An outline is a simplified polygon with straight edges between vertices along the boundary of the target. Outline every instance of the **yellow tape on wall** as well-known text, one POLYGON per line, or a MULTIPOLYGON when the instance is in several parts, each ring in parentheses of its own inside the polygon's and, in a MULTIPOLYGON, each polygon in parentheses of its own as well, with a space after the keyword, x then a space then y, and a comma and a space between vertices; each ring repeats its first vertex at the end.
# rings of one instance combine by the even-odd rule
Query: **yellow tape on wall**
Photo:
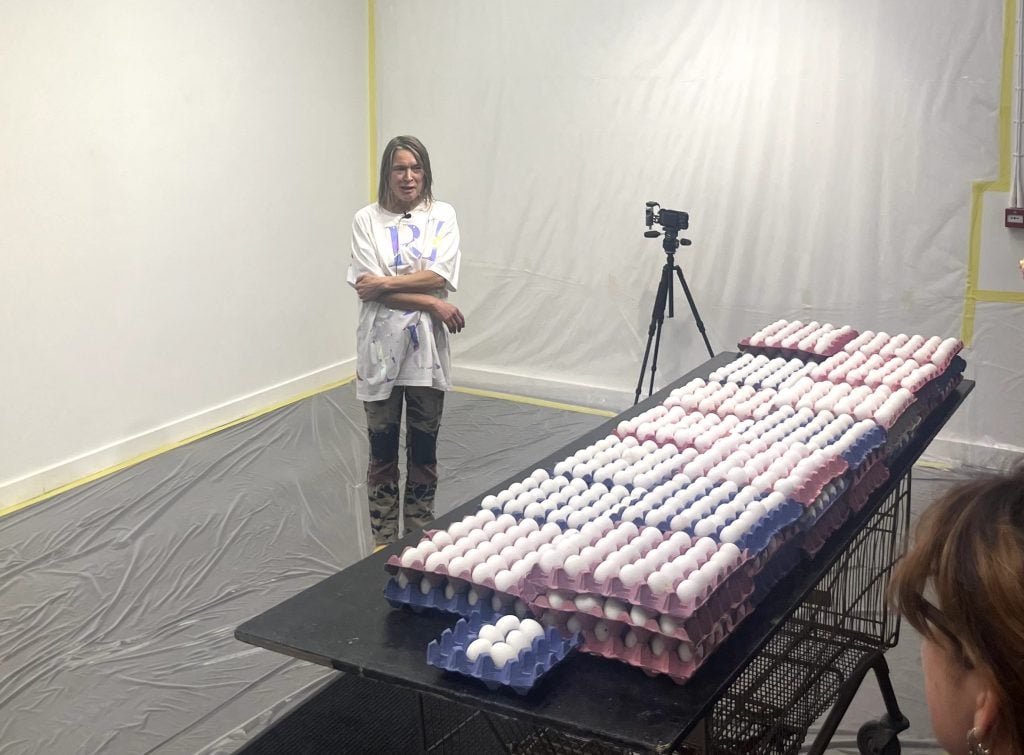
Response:
POLYGON ((1006 0, 1004 7, 1004 31, 999 114, 999 177, 993 181, 981 181, 972 183, 968 259, 968 272, 962 321, 961 339, 969 347, 972 343, 974 334, 977 302, 1024 303, 1024 295, 1018 292, 986 290, 978 289, 981 253, 984 194, 991 192, 1010 192, 1011 128, 1014 80, 1014 57, 1016 49, 1016 0, 1006 0))

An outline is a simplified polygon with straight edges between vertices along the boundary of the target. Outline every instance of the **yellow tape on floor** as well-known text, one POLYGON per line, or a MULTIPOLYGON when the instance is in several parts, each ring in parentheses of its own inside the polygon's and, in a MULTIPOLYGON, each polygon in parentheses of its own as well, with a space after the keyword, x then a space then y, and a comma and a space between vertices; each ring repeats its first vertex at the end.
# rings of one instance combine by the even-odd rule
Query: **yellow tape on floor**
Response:
POLYGON ((466 388, 453 388, 456 392, 484 397, 493 398, 538 406, 606 417, 616 416, 617 412, 562 403, 492 391, 466 388))
POLYGON ((236 426, 307 398, 325 392, 352 382, 356 378, 354 374, 332 384, 306 392, 302 394, 277 403, 224 424, 212 428, 176 442, 168 444, 82 478, 48 491, 25 501, 9 505, 0 509, 0 518, 42 502, 62 493, 130 467, 174 449, 179 448, 223 430, 236 426))

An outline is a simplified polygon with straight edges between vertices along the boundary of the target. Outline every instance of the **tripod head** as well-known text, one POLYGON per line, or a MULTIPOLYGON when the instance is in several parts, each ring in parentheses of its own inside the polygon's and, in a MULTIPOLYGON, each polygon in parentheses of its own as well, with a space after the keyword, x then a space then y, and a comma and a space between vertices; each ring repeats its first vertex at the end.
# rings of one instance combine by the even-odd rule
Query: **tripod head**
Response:
POLYGON ((666 253, 672 255, 680 245, 684 246, 691 245, 691 240, 684 238, 677 238, 680 231, 688 229, 688 213, 679 211, 662 208, 659 203, 649 200, 646 204, 646 226, 650 229, 644 232, 645 238, 656 238, 663 235, 663 248, 666 253), (652 230, 655 223, 662 226, 663 232, 652 230))

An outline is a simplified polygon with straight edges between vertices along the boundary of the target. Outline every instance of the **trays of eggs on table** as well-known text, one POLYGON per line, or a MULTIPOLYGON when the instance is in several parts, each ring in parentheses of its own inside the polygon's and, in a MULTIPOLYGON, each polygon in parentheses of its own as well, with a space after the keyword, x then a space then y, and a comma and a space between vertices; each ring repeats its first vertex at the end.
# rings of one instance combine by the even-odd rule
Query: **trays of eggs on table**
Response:
POLYGON ((433 608, 466 616, 478 613, 487 618, 498 612, 512 610, 519 615, 526 616, 526 605, 520 598, 519 586, 537 555, 530 556, 539 545, 551 539, 562 530, 554 524, 543 532, 535 520, 518 521, 507 513, 496 517, 492 511, 481 510, 453 524, 446 530, 428 531, 418 545, 406 548, 400 556, 390 556, 385 567, 392 576, 384 590, 386 599, 394 606, 406 605, 414 609, 433 608))
POLYGON ((750 611, 750 605, 744 600, 710 618, 699 634, 686 632, 683 624, 666 615, 648 619, 644 627, 628 621, 600 618, 584 613, 551 612, 553 620, 567 631, 579 632, 582 638, 580 650, 611 659, 621 661, 638 668, 650 675, 666 675, 678 683, 684 683, 745 617, 750 611))
POLYGON ((523 619, 510 615, 499 615, 490 623, 483 623, 479 617, 459 620, 453 629, 444 631, 439 639, 431 642, 427 649, 427 663, 435 667, 480 679, 491 689, 506 685, 521 694, 526 694, 546 672, 568 655, 581 639, 577 633, 564 638, 555 627, 545 627, 533 619, 523 619))
POLYGON ((829 323, 821 324, 815 321, 805 324, 800 321, 790 321, 780 319, 761 329, 738 343, 743 351, 752 351, 772 357, 806 357, 810 358, 830 356, 842 350, 847 344, 858 336, 858 332, 849 326, 836 327, 829 323))

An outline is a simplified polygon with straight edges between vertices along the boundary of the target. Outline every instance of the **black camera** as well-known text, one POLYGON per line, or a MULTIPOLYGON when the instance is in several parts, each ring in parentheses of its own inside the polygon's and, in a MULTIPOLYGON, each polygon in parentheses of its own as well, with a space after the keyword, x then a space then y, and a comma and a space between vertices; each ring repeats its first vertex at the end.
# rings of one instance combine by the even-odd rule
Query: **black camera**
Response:
POLYGON ((662 208, 657 202, 650 201, 646 203, 646 226, 651 229, 656 222, 667 230, 671 230, 676 231, 688 229, 688 213, 684 212, 662 208))

